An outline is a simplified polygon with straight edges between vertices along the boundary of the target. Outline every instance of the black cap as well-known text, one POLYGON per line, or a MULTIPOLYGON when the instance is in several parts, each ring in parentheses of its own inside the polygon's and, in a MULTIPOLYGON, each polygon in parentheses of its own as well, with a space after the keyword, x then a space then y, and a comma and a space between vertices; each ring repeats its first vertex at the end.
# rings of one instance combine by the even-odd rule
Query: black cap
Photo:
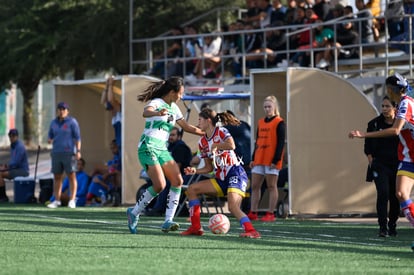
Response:
POLYGON ((69 105, 68 104, 64 102, 60 102, 59 104, 58 102, 57 109, 69 109, 69 105))
POLYGON ((8 133, 9 136, 18 136, 18 130, 16 129, 10 129, 8 133))

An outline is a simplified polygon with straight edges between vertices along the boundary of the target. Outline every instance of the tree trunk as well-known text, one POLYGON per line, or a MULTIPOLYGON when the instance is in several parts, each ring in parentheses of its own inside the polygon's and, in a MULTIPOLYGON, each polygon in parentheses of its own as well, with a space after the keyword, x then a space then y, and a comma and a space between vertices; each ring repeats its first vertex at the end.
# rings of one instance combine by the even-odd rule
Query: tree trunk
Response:
POLYGON ((85 76, 85 70, 81 68, 79 67, 81 66, 77 66, 74 70, 74 80, 83 80, 85 76))
POLYGON ((34 80, 30 81, 22 81, 22 83, 17 83, 18 87, 21 89, 23 97, 23 139, 26 145, 31 146, 33 141, 32 141, 35 126, 33 116, 33 104, 34 96, 38 86, 40 80, 34 80))

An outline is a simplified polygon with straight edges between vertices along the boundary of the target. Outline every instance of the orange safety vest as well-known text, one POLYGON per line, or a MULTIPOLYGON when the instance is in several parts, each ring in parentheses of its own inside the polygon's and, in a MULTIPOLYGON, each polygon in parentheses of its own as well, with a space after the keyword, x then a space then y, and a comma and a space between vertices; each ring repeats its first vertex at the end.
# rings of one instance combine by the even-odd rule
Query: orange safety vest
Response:
MULTIPOLYGON (((260 119, 258 122, 258 132, 255 146, 254 163, 256 165, 271 166, 275 152, 279 141, 277 135, 277 129, 278 125, 283 119, 278 116, 269 122, 265 122, 265 118, 260 119)), ((276 168, 279 170, 282 168, 283 152, 281 158, 276 164, 276 168)), ((284 142, 283 140, 279 142, 284 142)))

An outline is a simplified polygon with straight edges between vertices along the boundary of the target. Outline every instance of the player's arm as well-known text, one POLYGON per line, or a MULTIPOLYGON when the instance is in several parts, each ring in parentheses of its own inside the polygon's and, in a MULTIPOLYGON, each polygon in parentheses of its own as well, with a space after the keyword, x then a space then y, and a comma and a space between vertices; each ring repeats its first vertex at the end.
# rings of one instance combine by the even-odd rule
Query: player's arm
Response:
POLYGON ((212 144, 211 148, 212 152, 214 152, 218 150, 233 150, 236 148, 235 143, 233 137, 230 136, 225 139, 225 140, 220 143, 216 143, 212 144))
POLYGON ((204 158, 204 163, 205 163, 204 167, 198 169, 194 167, 188 167, 184 169, 185 174, 187 175, 202 174, 207 174, 214 170, 213 169, 212 159, 208 158, 204 158))
POLYGON ((357 130, 355 130, 351 131, 348 135, 349 138, 355 138, 353 137, 360 138, 380 138, 394 136, 398 136, 405 122, 405 120, 400 118, 396 118, 392 127, 378 131, 364 133, 357 130))
POLYGON ((176 123, 185 131, 194 134, 199 135, 201 136, 205 134, 204 131, 203 131, 197 127, 194 126, 190 124, 186 121, 184 119, 181 119, 176 121, 176 123))
POLYGON ((168 114, 168 110, 163 108, 164 109, 158 110, 157 110, 152 106, 148 106, 144 108, 143 117, 148 117, 159 116, 163 116, 167 114, 168 114))

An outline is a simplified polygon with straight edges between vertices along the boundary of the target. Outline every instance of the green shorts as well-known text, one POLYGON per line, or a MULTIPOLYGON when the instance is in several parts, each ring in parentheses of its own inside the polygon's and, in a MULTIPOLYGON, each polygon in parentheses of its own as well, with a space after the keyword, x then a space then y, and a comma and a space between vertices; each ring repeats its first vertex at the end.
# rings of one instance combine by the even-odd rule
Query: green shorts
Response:
POLYGON ((148 147, 143 144, 142 144, 138 151, 138 158, 142 166, 146 171, 148 167, 149 166, 153 166, 158 164, 162 166, 164 164, 169 161, 173 160, 173 158, 168 150, 164 150, 156 149, 149 147, 148 147))

